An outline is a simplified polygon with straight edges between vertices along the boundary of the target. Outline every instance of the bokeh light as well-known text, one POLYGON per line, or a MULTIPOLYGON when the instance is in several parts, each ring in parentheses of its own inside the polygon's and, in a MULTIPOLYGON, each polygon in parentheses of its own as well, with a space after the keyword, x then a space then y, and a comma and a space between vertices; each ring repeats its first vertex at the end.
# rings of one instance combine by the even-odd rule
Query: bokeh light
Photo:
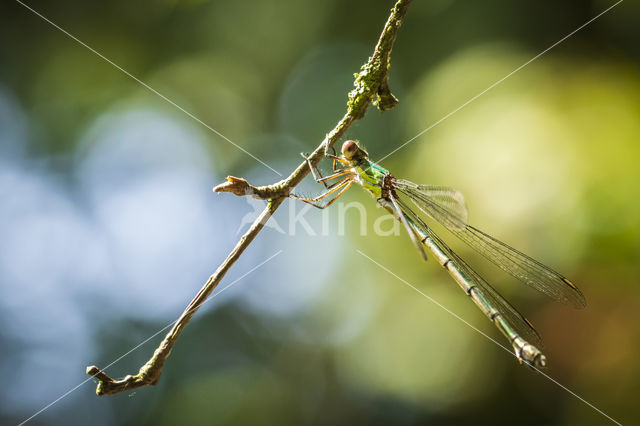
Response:
MULTIPOLYGON (((107 365, 175 320, 264 206, 264 201, 210 192, 227 175, 242 176, 261 186, 281 177, 14 1, 0 6, 0 304, 0 424, 18 424, 87 379, 86 365, 107 365)), ((324 212, 287 200, 219 285, 223 291, 200 310, 173 349, 158 386, 98 399, 91 379, 38 415, 32 424, 513 424, 607 424, 606 418, 551 381, 519 365, 513 357, 478 332, 506 345, 501 336, 433 259, 423 263, 405 234, 375 236, 372 223, 385 214, 364 191, 353 187, 335 207, 324 212), (359 249, 477 329, 471 328, 359 254, 359 249)), ((626 1, 381 162, 396 175, 420 183, 452 186, 464 192, 471 223, 557 269, 577 283, 587 298, 587 309, 577 311, 549 300, 494 268, 442 230, 444 238, 534 323, 544 339, 549 376, 625 425, 639 418, 640 371, 634 356, 640 349, 640 199, 636 196, 640 173, 640 59, 637 4, 626 1)), ((354 73, 370 54, 392 2, 260 0, 246 2, 162 1, 133 4, 125 2, 49 4, 29 1, 32 7, 282 174, 289 174, 343 115, 354 73)), ((443 0, 412 3, 393 52, 390 83, 401 104, 384 114, 372 108, 345 136, 361 140, 374 159, 383 157, 605 9, 614 2, 457 2, 443 0)), ((163 332, 106 370, 115 377, 137 372, 162 338, 163 332)), ((295 191, 310 196, 323 189, 308 178, 295 191)))

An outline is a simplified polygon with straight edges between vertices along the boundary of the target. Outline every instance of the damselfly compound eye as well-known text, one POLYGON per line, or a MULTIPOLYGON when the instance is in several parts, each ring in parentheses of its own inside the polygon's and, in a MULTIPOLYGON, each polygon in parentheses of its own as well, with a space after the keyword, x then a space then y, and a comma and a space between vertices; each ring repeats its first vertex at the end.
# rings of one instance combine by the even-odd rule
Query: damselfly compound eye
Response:
POLYGON ((357 144, 355 141, 351 140, 346 140, 348 141, 345 141, 342 147, 342 152, 345 157, 350 157, 356 152, 357 148, 357 144))

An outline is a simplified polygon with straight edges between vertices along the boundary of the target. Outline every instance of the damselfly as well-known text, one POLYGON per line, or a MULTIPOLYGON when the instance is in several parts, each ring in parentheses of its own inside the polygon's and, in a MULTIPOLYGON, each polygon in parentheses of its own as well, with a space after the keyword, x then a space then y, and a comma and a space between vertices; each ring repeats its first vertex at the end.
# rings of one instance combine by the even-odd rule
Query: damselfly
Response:
POLYGON ((442 240, 413 208, 439 223, 494 264, 531 287, 557 300, 577 308, 586 306, 585 298, 579 289, 566 278, 546 266, 467 223, 467 213, 462 193, 447 187, 414 184, 410 181, 394 178, 389 171, 370 161, 367 153, 356 141, 348 140, 342 145, 342 156, 326 155, 333 160, 333 174, 324 177, 309 164, 316 181, 325 184, 326 192, 315 198, 304 198, 292 194, 291 197, 325 209, 355 183, 359 184, 376 198, 378 203, 396 217, 403 225, 417 249, 426 261, 426 256, 422 246, 426 246, 466 293, 510 342, 518 359, 533 367, 545 367, 546 359, 540 350, 542 345, 540 336, 529 321, 521 314, 442 240))

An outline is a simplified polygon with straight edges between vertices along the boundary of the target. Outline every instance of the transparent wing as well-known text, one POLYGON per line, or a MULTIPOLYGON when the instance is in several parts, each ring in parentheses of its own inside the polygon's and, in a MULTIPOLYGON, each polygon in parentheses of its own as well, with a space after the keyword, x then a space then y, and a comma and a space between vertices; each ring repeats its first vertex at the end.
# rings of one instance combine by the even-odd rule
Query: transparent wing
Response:
POLYGON ((425 213, 449 229, 464 229, 467 225, 468 215, 463 196, 461 192, 451 188, 442 186, 422 185, 418 185, 406 180, 396 179, 395 183, 402 192, 411 193, 428 200, 437 206, 441 207, 442 211, 447 212, 447 215, 438 214, 438 211, 433 212, 438 216, 432 216, 431 213, 425 211, 425 213))
POLYGON ((485 280, 467 263, 442 241, 433 230, 427 226, 417 214, 410 209, 403 200, 399 200, 400 205, 407 218, 422 229, 449 257, 470 279, 477 286, 483 290, 483 294, 494 307, 513 328, 516 332, 528 342, 542 349, 542 341, 540 336, 531 323, 507 301, 485 280))
POLYGON ((463 241, 506 272, 533 288, 563 303, 570 304, 578 309, 587 306, 584 296, 576 286, 567 279, 555 271, 517 250, 474 227, 463 222, 460 216, 459 207, 452 209, 438 199, 432 197, 428 191, 423 191, 420 185, 408 184, 404 181, 397 181, 397 190, 409 198, 421 211, 441 224, 463 241))

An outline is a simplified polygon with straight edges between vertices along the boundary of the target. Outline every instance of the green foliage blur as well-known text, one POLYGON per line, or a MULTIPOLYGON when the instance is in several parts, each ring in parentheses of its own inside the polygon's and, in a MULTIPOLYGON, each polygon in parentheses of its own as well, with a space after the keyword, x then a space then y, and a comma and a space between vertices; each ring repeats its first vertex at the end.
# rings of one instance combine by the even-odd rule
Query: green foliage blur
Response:
MULTIPOLYGON (((32 421, 36 424, 262 424, 609 424, 609 420, 555 383, 519 365, 514 357, 356 252, 362 251, 501 344, 507 343, 432 258, 424 265, 406 236, 380 237, 371 231, 373 220, 383 214, 365 192, 354 187, 343 199, 368 204, 366 235, 359 235, 358 213, 348 211, 345 237, 332 226, 329 235, 283 235, 268 229, 259 236, 250 261, 233 266, 236 278, 282 247, 283 251, 270 269, 250 274, 226 293, 243 294, 198 314, 177 343, 157 386, 99 399, 90 381, 32 421), (311 298, 294 310, 287 307, 289 291, 304 295, 306 279, 289 280, 294 270, 313 275, 314 269, 323 275, 311 298), (245 301, 259 284, 278 289, 245 301), (260 303, 276 303, 275 309, 261 309, 260 303)), ((627 0, 398 151, 381 164, 397 176, 417 182, 452 186, 465 193, 471 223, 562 272, 580 287, 587 299, 587 309, 577 311, 547 299, 499 271, 461 245, 451 243, 535 324, 545 343, 549 376, 623 424, 639 419, 640 369, 635 357, 640 350, 640 44, 638 3, 627 0)), ((313 150, 344 113, 354 74, 372 51, 392 1, 187 0, 72 2, 30 1, 29 5, 119 66, 285 175, 300 162, 299 152, 313 150)), ((104 132, 96 123, 136 110, 152 111, 196 134, 214 178, 199 188, 217 209, 209 219, 235 231, 248 207, 235 197, 207 192, 227 175, 246 177, 256 184, 270 184, 280 177, 18 3, 5 1, 0 8, 0 93, 22 109, 31 137, 18 147, 75 195, 77 161, 89 135, 104 132)), ((365 118, 354 125, 346 137, 361 140, 373 159, 383 157, 614 3, 600 0, 563 2, 416 0, 411 6, 392 55, 389 85, 401 104, 383 114, 371 107, 365 118)), ((175 283, 179 296, 166 288, 161 296, 177 304, 159 316, 112 314, 94 300, 101 281, 85 280, 69 310, 87 312, 81 325, 92 351, 72 366, 61 356, 47 368, 73 371, 61 381, 15 378, 25 395, 40 387, 43 399, 17 408, 3 395, 0 422, 18 423, 84 380, 84 366, 109 363, 175 318, 239 237, 229 233, 215 235, 206 242, 220 252, 200 260, 201 276, 175 283)), ((108 370, 116 377, 135 372, 151 354, 163 333, 108 370)), ((3 336, 3 371, 36 349, 3 336)), ((312 195, 322 188, 306 181, 301 191, 312 195)), ((144 296, 112 294, 114 300, 143 300, 144 296)), ((286 206, 275 217, 280 224, 288 224, 286 206)), ((139 267, 160 272, 165 265, 148 263, 139 267)), ((307 216, 319 220, 321 212, 313 210, 307 216)), ((57 337, 72 342, 76 334, 57 337)))

